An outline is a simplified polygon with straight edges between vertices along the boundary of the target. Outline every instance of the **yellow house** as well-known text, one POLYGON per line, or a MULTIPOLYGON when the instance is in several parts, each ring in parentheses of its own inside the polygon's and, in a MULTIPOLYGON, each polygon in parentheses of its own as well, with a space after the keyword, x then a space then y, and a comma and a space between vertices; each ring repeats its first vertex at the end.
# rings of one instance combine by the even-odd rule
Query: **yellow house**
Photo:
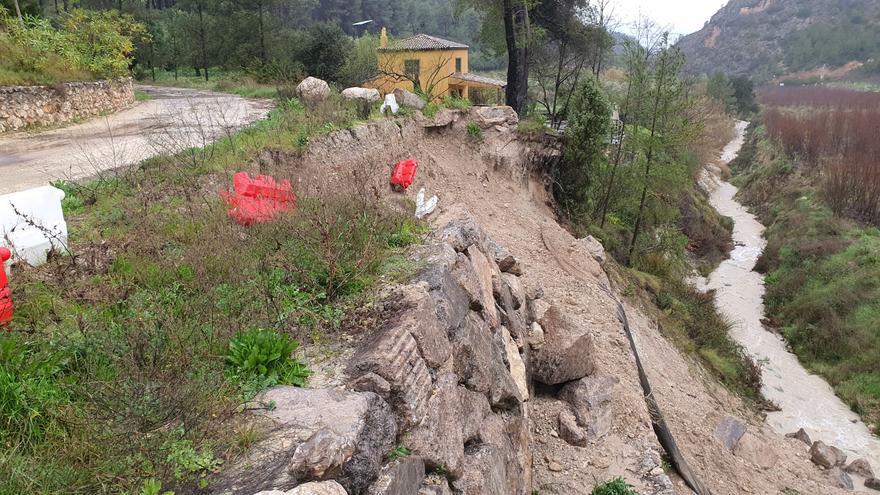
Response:
POLYGON ((389 42, 387 32, 383 27, 378 52, 378 77, 368 82, 365 86, 377 89, 384 94, 392 92, 398 88, 428 94, 433 98, 441 98, 448 95, 471 99, 476 104, 487 103, 498 96, 507 83, 469 73, 468 46, 463 44, 423 34, 418 34, 410 37, 389 42))

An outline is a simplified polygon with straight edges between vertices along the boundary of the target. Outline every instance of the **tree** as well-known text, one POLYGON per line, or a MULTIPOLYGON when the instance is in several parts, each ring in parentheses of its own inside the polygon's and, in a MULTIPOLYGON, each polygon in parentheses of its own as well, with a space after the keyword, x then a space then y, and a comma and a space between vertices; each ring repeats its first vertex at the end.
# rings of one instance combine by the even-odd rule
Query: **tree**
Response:
POLYGON ((595 171, 599 163, 603 158, 610 127, 611 104, 600 87, 596 77, 588 77, 581 83, 576 92, 569 117, 569 124, 565 132, 565 150, 563 159, 555 178, 558 196, 563 198, 569 212, 575 207, 588 204, 591 183, 594 179, 595 171))
POLYGON ((737 102, 735 90, 731 80, 724 73, 718 72, 709 77, 707 84, 707 94, 714 99, 723 104, 728 112, 732 113, 737 110, 737 102))
POLYGON ((505 98, 507 105, 511 107, 519 114, 523 111, 528 93, 529 71, 529 46, 531 42, 531 31, 528 5, 527 0, 502 0, 502 8, 508 57, 507 84, 505 98))
POLYGON ((307 40, 300 57, 310 75, 323 79, 336 81, 352 47, 353 43, 338 25, 326 23, 320 23, 309 28, 307 40))

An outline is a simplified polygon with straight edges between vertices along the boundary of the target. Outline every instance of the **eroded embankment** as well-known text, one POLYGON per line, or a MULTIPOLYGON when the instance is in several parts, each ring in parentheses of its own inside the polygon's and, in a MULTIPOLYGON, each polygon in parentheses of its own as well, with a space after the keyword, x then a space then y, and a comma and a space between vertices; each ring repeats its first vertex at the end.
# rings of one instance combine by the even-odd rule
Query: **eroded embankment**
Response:
MULTIPOLYGON (((573 237, 557 223, 541 174, 531 159, 545 146, 523 138, 514 130, 514 117, 502 109, 483 109, 464 114, 443 113, 434 120, 385 121, 316 139, 305 153, 266 152, 253 169, 295 178, 299 190, 339 187, 343 182, 409 209, 412 203, 387 191, 388 164, 413 155, 423 163, 406 197, 413 198, 420 187, 440 197, 440 209, 431 219, 435 241, 449 244, 424 259, 435 273, 426 290, 444 298, 431 297, 440 330, 432 341, 450 353, 433 354, 416 335, 419 324, 381 327, 375 341, 361 342, 356 353, 343 353, 320 366, 315 384, 330 387, 368 386, 378 398, 385 394, 394 421, 378 421, 379 442, 373 452, 372 471, 387 461, 381 450, 394 443, 426 457, 427 472, 434 472, 423 493, 445 493, 444 482, 459 493, 540 493, 589 494, 596 483, 622 476, 644 494, 689 492, 683 482, 664 474, 657 440, 630 343, 619 318, 617 295, 601 265, 608 262, 593 245, 573 237), (461 396, 478 396, 491 413, 475 423, 461 396), (518 274, 494 253, 489 244, 501 246, 516 260, 518 274), (469 139, 464 125, 471 120, 483 128, 482 142, 469 139), (524 375, 532 387, 509 387, 524 375), (455 235, 444 237, 452 225, 474 225, 479 227, 454 227, 455 235), (385 360, 374 352, 388 350, 385 360)), ((638 306, 623 303, 658 408, 662 411, 685 460, 710 494, 777 493, 787 488, 806 493, 837 493, 832 480, 809 463, 798 444, 764 427, 754 413, 663 337, 658 326, 638 306), (732 443, 725 427, 735 425, 739 435, 732 443)), ((413 473, 423 485, 417 459, 385 467, 399 481, 413 473), (393 467, 415 462, 414 470, 393 467)), ((313 439, 311 452, 323 452, 338 444, 346 465, 357 455, 332 439, 313 439)), ((287 456, 303 442, 309 438, 286 439, 287 456)), ((344 471, 329 469, 312 478, 335 477, 344 471)), ((364 421, 354 421, 356 439, 363 431, 364 421)), ((326 466, 321 455, 311 465, 326 466)))

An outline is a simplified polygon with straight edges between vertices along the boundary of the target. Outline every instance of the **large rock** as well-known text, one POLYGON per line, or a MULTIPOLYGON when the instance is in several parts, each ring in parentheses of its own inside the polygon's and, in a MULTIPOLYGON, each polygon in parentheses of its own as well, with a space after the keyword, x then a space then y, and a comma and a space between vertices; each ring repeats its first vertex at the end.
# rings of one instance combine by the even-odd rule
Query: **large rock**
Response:
POLYGON ((436 129, 445 128, 454 123, 457 119, 457 114, 449 109, 444 108, 439 110, 434 117, 422 121, 422 126, 427 129, 436 129))
POLYGON ((402 326, 390 322, 381 330, 362 342, 349 364, 348 373, 356 384, 365 375, 372 373, 379 376, 390 385, 389 401, 396 412, 401 428, 420 423, 425 416, 428 399, 432 390, 432 379, 427 366, 419 351, 418 344, 410 332, 402 326))
POLYGON ((424 99, 411 92, 401 88, 396 88, 393 93, 397 101, 400 105, 415 108, 421 111, 426 105, 424 99))
POLYGON ((869 478, 871 479, 866 480, 865 485, 868 488, 875 490, 880 491, 880 479, 873 478, 869 478))
POLYGON ((496 265, 486 257, 484 253, 473 244, 467 250, 467 256, 470 262, 471 267, 476 276, 478 293, 471 296, 478 299, 482 308, 483 314, 492 329, 496 329, 500 324, 500 320, 495 301, 493 286, 493 279, 500 279, 500 273, 496 265))
POLYGON ((424 269, 416 275, 415 280, 426 282, 431 296, 434 301, 438 320, 447 333, 453 331, 460 326, 464 319, 470 311, 470 299, 468 293, 457 280, 452 269, 445 266, 432 265, 424 269))
POLYGON ((835 486, 839 488, 851 491, 854 489, 854 484, 852 478, 844 470, 839 467, 833 467, 828 471, 828 475, 831 479, 835 486))
POLYGON ((431 286, 424 281, 416 284, 403 287, 400 299, 405 308, 393 324, 406 328, 415 340, 422 355, 427 365, 433 368, 438 368, 448 361, 451 355, 452 349, 447 337, 446 328, 442 328, 437 315, 437 307, 429 292, 431 286))
POLYGON ((800 428, 797 432, 786 434, 786 438, 793 438, 799 440, 803 442, 810 447, 812 445, 812 441, 809 435, 804 428, 800 428))
POLYGON ((874 473, 872 468, 869 462, 865 458, 861 458, 853 461, 847 466, 846 465, 845 472, 856 475, 867 479, 874 478, 874 473))
POLYGON ((301 485, 287 492, 287 495, 348 495, 345 489, 340 484, 335 481, 326 481, 324 482, 314 482, 301 485))
POLYGON ((559 413, 558 422, 559 434, 562 439, 573 446, 584 447, 588 446, 589 440, 586 430, 578 424, 575 416, 569 408, 565 408, 559 413))
POLYGON ((470 389, 487 395, 490 403, 494 408, 509 409, 517 406, 522 400, 517 387, 503 361, 504 349, 500 334, 493 334, 484 320, 472 311, 459 328, 454 331, 452 338, 454 353, 454 369, 462 383, 470 389))
POLYGON ((506 327, 501 327, 501 332, 505 350, 507 363, 510 373, 523 401, 528 401, 530 395, 525 364, 519 352, 519 349, 506 327))
POLYGON ((465 467, 463 475, 452 483, 457 494, 466 495, 510 495, 506 482, 507 478, 506 463, 503 455, 497 446, 482 444, 468 448, 465 459, 465 467))
POLYGON ((437 379, 434 392, 428 404, 428 414, 424 421, 415 427, 406 436, 405 443, 414 455, 421 457, 429 469, 444 468, 454 477, 461 473, 464 450, 463 428, 460 413, 462 408, 457 384, 458 379, 454 373, 442 373, 437 379))
POLYGON ((461 408, 459 415, 459 420, 462 426, 463 440, 465 444, 469 443, 479 437, 482 425, 486 417, 492 412, 488 400, 484 394, 470 390, 465 387, 458 386, 461 408))
POLYGON ((517 259, 505 248, 489 237, 487 243, 488 252, 492 257, 500 270, 505 273, 510 273, 518 276, 522 275, 522 270, 517 259))
POLYGON ((411 495, 417 493, 421 487, 425 476, 425 464, 419 457, 407 457, 393 462, 386 466, 380 474, 378 479, 370 486, 369 495, 411 495))
POLYGON ((733 452, 738 444, 740 440, 747 431, 747 427, 745 423, 737 419, 727 415, 718 425, 715 431, 715 435, 722 443, 728 451, 733 452))
POLYGON ((397 435, 397 428, 392 410, 385 401, 375 394, 322 389, 306 389, 284 386, 268 390, 258 397, 258 402, 272 407, 252 412, 266 428, 265 438, 249 450, 247 456, 225 470, 211 485, 211 492, 217 494, 256 493, 263 490, 288 490, 301 483, 315 480, 310 478, 334 478, 352 495, 361 494, 377 478, 384 457, 393 446, 397 435))
POLYGON ((735 449, 734 454, 738 457, 745 460, 762 469, 767 470, 775 467, 779 459, 778 454, 773 447, 760 439, 755 435, 747 432, 740 440, 735 449))
POLYGON ((378 90, 370 88, 352 87, 353 88, 348 88, 342 91, 341 94, 344 98, 351 100, 356 100, 369 102, 371 103, 380 101, 381 96, 378 90))
POLYGON ((811 460, 816 464, 825 468, 829 469, 836 466, 842 466, 846 461, 847 456, 839 449, 833 446, 829 446, 821 441, 815 441, 810 450, 811 460))
POLYGON ((544 335, 544 341, 540 348, 534 350, 530 357, 532 377, 539 382, 549 385, 554 385, 580 379, 591 374, 594 369, 594 356, 593 339, 590 333, 585 329, 576 327, 567 320, 557 306, 551 305, 538 320, 544 335))
POLYGON ((469 212, 460 208, 456 208, 449 213, 450 219, 435 235, 438 240, 450 244, 453 249, 458 252, 464 252, 472 245, 476 245, 480 250, 485 250, 486 246, 486 236, 482 229, 469 212))
POLYGON ((317 78, 311 77, 306 77, 296 88, 296 96, 305 103, 316 103, 324 101, 330 97, 331 91, 327 82, 317 78))
POLYGON ((586 435, 591 441, 601 438, 609 433, 613 424, 613 413, 612 409, 613 389, 619 381, 616 377, 606 376, 589 376, 565 385, 560 392, 560 398, 570 405, 578 425, 586 430, 586 435))
POLYGON ((602 264, 606 263, 607 257, 605 250, 601 242, 592 236, 588 236, 580 240, 580 241, 589 254, 598 262, 602 264))
POLYGON ((519 117, 512 107, 506 106, 481 106, 473 108, 473 113, 476 121, 483 127, 492 127, 498 125, 517 125, 519 121, 519 117))

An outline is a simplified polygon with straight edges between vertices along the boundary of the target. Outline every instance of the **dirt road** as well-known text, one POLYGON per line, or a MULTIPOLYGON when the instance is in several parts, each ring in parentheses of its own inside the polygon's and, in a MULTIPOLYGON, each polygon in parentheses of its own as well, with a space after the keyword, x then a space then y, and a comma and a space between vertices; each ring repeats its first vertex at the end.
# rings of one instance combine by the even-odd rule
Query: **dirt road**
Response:
POLYGON ((22 132, 0 137, 0 195, 42 185, 58 179, 70 180, 99 175, 119 168, 136 164, 151 156, 181 151, 190 147, 199 147, 266 116, 272 105, 270 101, 247 99, 232 95, 205 91, 175 88, 140 86, 136 88, 148 94, 153 98, 120 112, 63 128, 37 132, 22 132))

